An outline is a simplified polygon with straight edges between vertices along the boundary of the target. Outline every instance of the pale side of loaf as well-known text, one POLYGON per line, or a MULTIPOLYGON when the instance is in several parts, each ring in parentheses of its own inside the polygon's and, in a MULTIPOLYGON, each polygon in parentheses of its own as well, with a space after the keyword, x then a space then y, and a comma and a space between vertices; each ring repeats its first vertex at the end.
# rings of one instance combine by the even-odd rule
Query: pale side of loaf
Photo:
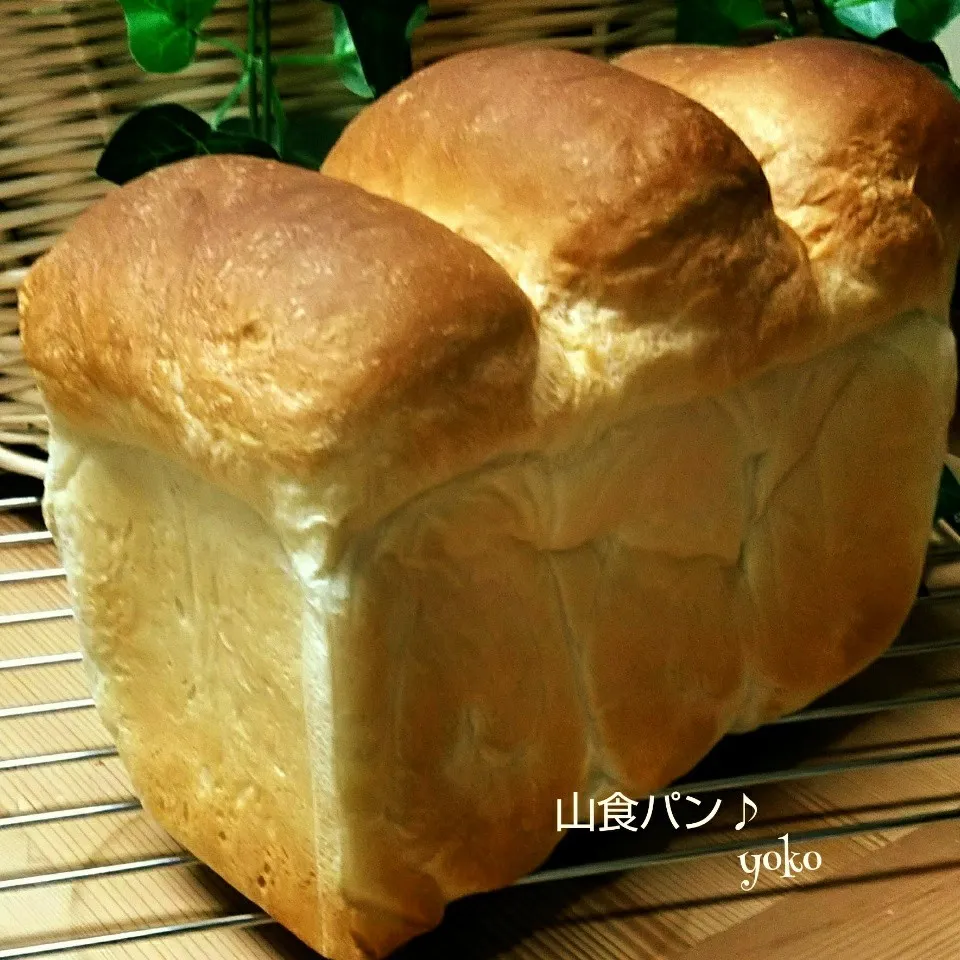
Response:
MULTIPOLYGON (((955 385, 955 347, 945 316, 960 225, 954 191, 960 160, 930 148, 874 173, 875 197, 893 197, 931 238, 909 245, 897 225, 887 235, 922 281, 905 290, 886 268, 880 239, 844 249, 825 280, 830 220, 816 243, 790 213, 753 142, 680 93, 585 57, 529 51, 471 54, 426 70, 363 113, 332 154, 326 172, 374 192, 256 159, 204 158, 150 174, 93 208, 29 275, 22 298, 24 343, 53 417, 46 513, 67 569, 97 702, 144 803, 181 842, 321 952, 338 960, 380 956, 438 921, 451 898, 507 884, 542 861, 557 842, 556 801, 573 795, 646 794, 686 771, 721 737, 802 706, 879 655, 902 624, 919 580, 955 385), (846 269, 871 309, 861 312, 831 284, 846 269)), ((960 137, 960 108, 941 99, 933 77, 923 110, 901 105, 902 116, 960 137)), ((808 86, 833 62, 830 44, 807 51, 808 86)), ((853 59, 854 81, 879 84, 872 62, 853 59)), ((892 135, 883 142, 892 157, 914 148, 892 135)))

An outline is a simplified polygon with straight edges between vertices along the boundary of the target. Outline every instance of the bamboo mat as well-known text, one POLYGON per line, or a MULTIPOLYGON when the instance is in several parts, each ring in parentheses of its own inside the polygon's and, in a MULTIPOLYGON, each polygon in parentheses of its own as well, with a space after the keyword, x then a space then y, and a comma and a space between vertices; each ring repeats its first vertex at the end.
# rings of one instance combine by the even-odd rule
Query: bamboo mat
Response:
MULTIPOLYGON (((623 960, 629 958, 848 960, 960 957, 960 916, 955 905, 960 876, 960 820, 794 845, 797 852, 818 851, 822 868, 793 881, 769 874, 749 893, 739 888, 747 876, 733 853, 612 876, 516 888, 455 903, 441 928, 398 953, 403 960, 430 958, 623 960)), ((116 758, 3 771, 4 759, 106 746, 110 741, 91 709, 42 716, 0 719, 0 954, 33 943, 210 917, 242 915, 256 909, 204 868, 181 866, 31 889, 2 889, 10 878, 177 853, 177 845, 140 810, 28 827, 5 827, 2 819, 37 811, 131 799, 129 785, 116 758)), ((745 790, 759 810, 744 834, 768 836, 960 806, 960 757, 891 765, 745 790)), ((726 741, 693 776, 703 779, 745 770, 792 769, 813 763, 837 763, 899 751, 960 746, 960 701, 954 700, 859 718, 773 727, 726 741)), ((276 925, 252 929, 228 929, 59 955, 90 960, 212 958, 315 958, 276 925)), ((723 804, 715 820, 697 831, 673 830, 662 814, 643 832, 576 833, 556 860, 557 864, 714 844, 737 834, 729 828, 741 815, 743 790, 720 794, 698 793, 706 812, 718 796, 723 804)), ((859 701, 940 688, 960 680, 960 653, 883 660, 833 699, 859 701)), ((0 708, 88 697, 82 665, 71 664, 0 672, 0 708)), ((66 619, 0 628, 0 659, 73 652, 78 647, 72 621, 66 619)), ((0 614, 63 608, 68 602, 62 579, 0 585, 0 614)), ((911 640, 960 634, 959 604, 918 609, 905 630, 911 640)), ((57 566, 55 551, 48 543, 0 549, 0 569, 27 570, 57 566)), ((25 518, 0 514, 0 534, 37 528, 25 518)))

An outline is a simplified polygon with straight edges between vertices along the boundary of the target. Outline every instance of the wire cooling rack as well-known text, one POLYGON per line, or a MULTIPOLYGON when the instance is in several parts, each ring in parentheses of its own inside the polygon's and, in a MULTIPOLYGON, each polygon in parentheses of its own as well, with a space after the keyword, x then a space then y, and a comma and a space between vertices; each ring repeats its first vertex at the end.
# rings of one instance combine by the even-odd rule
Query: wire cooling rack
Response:
MULTIPOLYGON (((131 792, 86 692, 61 569, 56 563, 51 536, 40 525, 35 496, 0 499, 0 518, 7 521, 0 536, 0 834, 0 960, 81 954, 110 947, 103 956, 126 956, 136 946, 180 937, 185 945, 198 935, 269 927, 272 919, 229 891, 153 825, 131 792), (119 899, 149 905, 149 890, 134 885, 140 878, 180 870, 201 877, 190 901, 204 915, 177 916, 175 897, 157 909, 110 910, 119 899), (105 879, 132 885, 104 900, 76 893, 105 879), (98 826, 133 817, 139 828, 120 838, 98 826), (57 890, 67 895, 31 906, 28 898, 57 890)), ((960 760, 960 656, 960 593, 956 588, 920 596, 902 637, 869 671, 822 701, 744 738, 729 738, 687 778, 666 792, 731 801, 750 793, 760 803, 774 791, 794 790, 803 801, 738 833, 727 815, 704 833, 669 836, 662 823, 644 835, 575 837, 542 869, 518 881, 519 888, 695 862, 780 846, 786 829, 794 847, 847 837, 873 838, 934 822, 960 819, 960 773, 911 778, 903 771, 932 770, 938 763, 960 760), (920 794, 892 796, 892 784, 924 783, 920 794), (856 784, 854 803, 843 789, 818 791, 820 783, 856 784), (916 722, 926 709, 928 724, 916 722)), ((243 952, 237 944, 212 947, 209 939, 195 956, 276 956, 272 947, 243 952)), ((932 549, 931 564, 960 560, 960 546, 932 549)), ((188 956, 182 944, 173 955, 188 956)))

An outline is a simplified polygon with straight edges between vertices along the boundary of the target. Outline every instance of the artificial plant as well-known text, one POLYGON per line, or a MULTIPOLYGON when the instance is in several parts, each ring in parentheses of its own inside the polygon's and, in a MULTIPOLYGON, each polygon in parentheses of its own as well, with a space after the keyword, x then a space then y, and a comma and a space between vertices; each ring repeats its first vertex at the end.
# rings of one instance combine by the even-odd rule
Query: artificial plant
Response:
POLYGON ((371 100, 408 76, 412 70, 410 37, 427 16, 428 4, 422 0, 339 0, 333 7, 333 42, 331 51, 274 53, 271 38, 271 0, 247 0, 247 38, 244 46, 206 31, 203 26, 218 0, 119 0, 126 19, 130 50, 137 63, 147 72, 176 73, 193 62, 199 45, 217 46, 231 52, 238 61, 238 81, 209 121, 183 106, 168 103, 147 107, 130 116, 115 132, 96 167, 98 175, 121 184, 161 165, 204 153, 244 153, 283 159, 308 166, 318 166, 334 138, 329 124, 315 118, 309 130, 290 128, 276 84, 276 73, 286 65, 335 68, 347 90, 371 100), (247 117, 228 116, 246 96, 247 117))
MULTIPOLYGON (((828 36, 851 39, 886 47, 926 65, 939 75, 960 98, 960 89, 950 76, 946 60, 934 40, 951 21, 960 15, 960 0, 813 0, 812 4, 820 32, 828 36)), ((727 44, 738 43, 744 36, 765 30, 775 37, 797 36, 803 32, 800 17, 794 0, 783 0, 783 16, 770 18, 762 0, 678 0, 677 40, 681 42, 727 44)))
MULTIPOLYGON (((331 50, 274 53, 271 41, 271 0, 248 0, 248 28, 245 46, 207 32, 203 27, 218 0, 119 0, 126 18, 131 54, 144 71, 174 73, 190 65, 200 45, 218 46, 231 52, 238 61, 238 81, 209 121, 184 107, 167 103, 143 109, 126 120, 115 133, 98 164, 97 173, 120 184, 157 166, 202 153, 239 152, 279 158, 309 166, 318 166, 340 130, 337 123, 315 116, 309 128, 289 124, 276 85, 276 73, 286 65, 334 67, 348 90, 367 100, 379 95, 411 74, 410 37, 429 12, 426 0, 339 0, 333 6, 333 42, 331 50), (246 117, 229 116, 245 96, 248 108, 246 117)), ((897 50, 930 67, 960 96, 934 38, 960 11, 960 0, 813 0, 820 30, 827 35, 858 39, 897 50)), ((761 0, 678 0, 677 39, 681 42, 733 44, 763 31, 774 37, 795 36, 803 31, 794 0, 783 0, 784 15, 772 19, 761 0)))

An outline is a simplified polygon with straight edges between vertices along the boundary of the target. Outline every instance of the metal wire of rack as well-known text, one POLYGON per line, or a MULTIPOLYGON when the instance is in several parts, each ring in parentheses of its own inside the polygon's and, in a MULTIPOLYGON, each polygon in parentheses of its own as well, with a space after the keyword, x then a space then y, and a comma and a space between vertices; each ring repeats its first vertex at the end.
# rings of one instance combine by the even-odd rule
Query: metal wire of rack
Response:
MULTIPOLYGON (((960 727, 954 732, 955 744, 881 749, 843 759, 681 781, 686 794, 711 794, 897 766, 960 758, 960 727)), ((22 960, 217 931, 268 926, 275 923, 266 913, 250 909, 168 923, 142 925, 80 936, 0 946, 0 960, 22 960)), ((517 887, 597 876, 775 846, 783 837, 751 835, 684 847, 544 868, 517 881, 517 887)), ((198 859, 183 851, 109 862, 85 863, 63 869, 0 877, 0 894, 80 883, 95 879, 198 866, 198 859)), ((886 713, 960 699, 960 683, 887 697, 816 704, 769 726, 792 727, 886 713)), ((960 819, 960 803, 948 803, 944 808, 840 823, 790 833, 795 842, 833 839, 960 819)), ((132 795, 119 799, 0 815, 0 834, 38 825, 83 821, 141 811, 140 802, 132 795)), ((89 763, 117 757, 116 749, 107 743, 98 746, 0 757, 0 776, 17 771, 89 763)), ((72 697, 47 702, 0 704, 0 722, 33 717, 52 717, 94 709, 91 697, 72 697)), ((80 663, 83 657, 77 649, 62 652, 29 654, 0 659, 0 677, 80 663)), ((881 661, 921 658, 960 649, 960 632, 908 642, 899 641, 882 656, 881 661)), ((67 606, 0 614, 0 629, 71 620, 73 614, 67 606)), ((0 586, 64 579, 64 570, 56 565, 0 572, 0 586)), ((0 557, 4 548, 50 545, 52 537, 45 529, 0 534, 0 557)), ((960 590, 945 590, 916 600, 917 609, 948 605, 960 611, 960 590)), ((40 505, 37 497, 0 498, 0 514, 35 509, 40 505)), ((960 545, 954 550, 937 548, 937 557, 960 560, 960 545)), ((676 784, 656 796, 668 796, 676 784)))

